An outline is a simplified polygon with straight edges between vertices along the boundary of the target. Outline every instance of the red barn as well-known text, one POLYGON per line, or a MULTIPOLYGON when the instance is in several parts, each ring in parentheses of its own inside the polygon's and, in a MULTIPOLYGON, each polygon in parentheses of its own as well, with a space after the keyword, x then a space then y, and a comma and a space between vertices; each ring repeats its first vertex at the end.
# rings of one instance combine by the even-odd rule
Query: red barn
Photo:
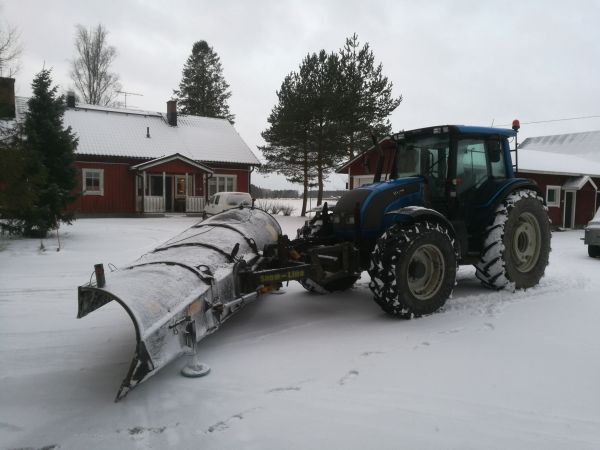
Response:
MULTIPOLYGON (((203 211, 206 200, 214 193, 224 191, 249 192, 251 171, 261 163, 227 120, 177 114, 175 101, 168 101, 165 113, 77 104, 72 94, 67 99, 67 108, 64 115, 64 126, 70 126, 79 139, 75 165, 80 176, 80 195, 72 207, 79 216, 158 214, 173 212, 198 214, 203 211)), ((12 98, 15 103, 16 121, 22 120, 27 109, 27 98, 14 97, 14 89, 12 98)))
MULTIPOLYGON (((540 187, 545 196, 550 218, 555 227, 578 228, 586 225, 600 205, 600 193, 598 189, 600 185, 600 131, 528 138, 519 147, 517 176, 533 179, 540 187)), ((348 188, 352 189, 372 182, 377 160, 377 152, 374 145, 340 167, 336 172, 348 174, 348 188)), ((385 137, 379 142, 384 154, 384 159, 382 180, 389 176, 395 145, 391 137, 385 137)))

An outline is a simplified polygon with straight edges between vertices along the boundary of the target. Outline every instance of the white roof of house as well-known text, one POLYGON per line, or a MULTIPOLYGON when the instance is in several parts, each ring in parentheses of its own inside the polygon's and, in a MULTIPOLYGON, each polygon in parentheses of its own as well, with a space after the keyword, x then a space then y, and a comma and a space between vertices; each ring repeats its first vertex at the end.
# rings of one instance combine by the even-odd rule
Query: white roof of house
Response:
POLYGON ((528 148, 519 148, 518 155, 518 168, 519 172, 552 174, 576 176, 587 175, 595 177, 600 177, 600 162, 593 161, 585 157, 534 150, 528 148))
POLYGON ((570 155, 576 155, 594 160, 600 163, 600 131, 590 131, 586 132, 556 135, 533 137, 526 138, 519 146, 520 149, 534 150, 552 153, 560 153, 570 155))
MULTIPOLYGON (((64 115, 64 126, 70 126, 79 138, 79 143, 76 153, 89 155, 150 158, 158 158, 178 153, 195 161, 240 163, 258 165, 260 162, 230 123, 225 119, 178 115, 177 127, 169 126, 166 115, 158 112, 112 108, 79 104, 74 108, 67 108, 64 115)), ((17 120, 22 118, 27 109, 27 98, 16 97, 17 120)))

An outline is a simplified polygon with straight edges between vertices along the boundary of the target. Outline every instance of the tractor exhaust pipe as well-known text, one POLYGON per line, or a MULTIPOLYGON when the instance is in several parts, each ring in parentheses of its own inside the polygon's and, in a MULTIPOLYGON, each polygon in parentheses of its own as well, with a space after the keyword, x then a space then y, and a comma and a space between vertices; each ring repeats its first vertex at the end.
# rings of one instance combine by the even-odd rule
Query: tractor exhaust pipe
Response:
POLYGON ((130 391, 177 357, 195 352, 197 342, 217 330, 225 320, 258 296, 258 290, 244 286, 239 275, 259 258, 259 248, 276 243, 281 235, 281 228, 274 218, 260 209, 244 207, 225 211, 195 225, 141 257, 130 266, 105 274, 100 264, 95 266, 96 281, 78 287, 78 319, 83 317, 114 300, 123 307, 132 320, 136 335, 136 349, 127 374, 118 391, 115 401, 122 399, 130 391))

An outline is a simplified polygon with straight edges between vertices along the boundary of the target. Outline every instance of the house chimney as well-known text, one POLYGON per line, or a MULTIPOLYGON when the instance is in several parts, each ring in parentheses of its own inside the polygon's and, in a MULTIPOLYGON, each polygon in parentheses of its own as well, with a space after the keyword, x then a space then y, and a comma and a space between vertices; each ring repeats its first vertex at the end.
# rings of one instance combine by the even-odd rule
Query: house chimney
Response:
POLYGON ((9 78, 0 77, 0 118, 9 119, 15 118, 15 94, 14 87, 15 79, 9 78))
POLYGON ((177 101, 175 100, 171 100, 167 101, 167 121, 169 125, 173 126, 177 126, 177 101))
POLYGON ((75 108, 76 99, 75 92, 71 90, 70 89, 67 93, 66 98, 66 106, 69 108, 75 108))

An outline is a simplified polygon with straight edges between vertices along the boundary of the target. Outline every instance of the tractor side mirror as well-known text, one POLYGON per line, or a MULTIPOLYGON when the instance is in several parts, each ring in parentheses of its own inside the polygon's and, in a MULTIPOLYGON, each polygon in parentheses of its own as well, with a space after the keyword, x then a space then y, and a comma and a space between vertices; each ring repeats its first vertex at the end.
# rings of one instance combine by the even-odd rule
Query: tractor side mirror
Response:
POLYGON ((489 140, 488 143, 487 147, 488 159, 489 161, 495 163, 495 162, 499 162, 501 158, 502 147, 501 146, 501 142, 496 140, 489 140))

